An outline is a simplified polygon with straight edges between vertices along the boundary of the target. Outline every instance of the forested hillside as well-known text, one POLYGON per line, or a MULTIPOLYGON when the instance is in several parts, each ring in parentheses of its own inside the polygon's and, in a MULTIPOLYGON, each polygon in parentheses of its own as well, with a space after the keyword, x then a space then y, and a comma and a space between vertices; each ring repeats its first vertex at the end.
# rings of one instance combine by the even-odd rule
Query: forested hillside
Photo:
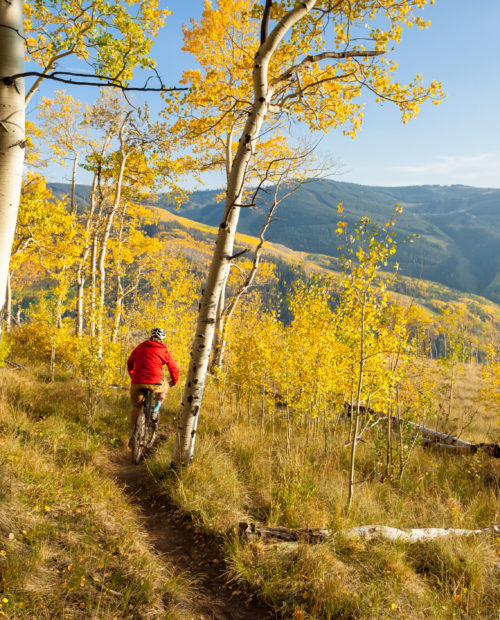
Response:
MULTIPOLYGON (((500 301, 500 190, 458 186, 375 187, 324 180, 304 185, 283 201, 268 232, 268 238, 289 248, 310 254, 321 254, 334 257, 339 255, 335 231, 339 218, 336 207, 341 202, 344 208, 342 219, 352 225, 365 215, 380 223, 387 219, 396 204, 403 206, 403 213, 398 220, 397 231, 400 236, 419 234, 411 245, 402 246, 398 252, 398 260, 403 274, 443 284, 449 287, 483 296, 494 301, 500 301)), ((218 226, 222 205, 217 200, 218 190, 194 191, 187 201, 178 208, 169 203, 167 195, 160 195, 154 204, 184 217, 213 226, 218 226)), ((240 221, 240 232, 258 236, 267 206, 263 200, 260 209, 243 209, 240 221)), ((69 191, 69 186, 64 184, 50 184, 56 195, 60 196, 69 191)), ((89 187, 78 186, 77 194, 83 201, 88 195, 89 187)))
MULTIPOLYGON (((335 231, 338 220, 337 205, 341 202, 345 208, 341 218, 352 225, 365 215, 380 223, 387 219, 398 202, 404 209, 396 228, 401 235, 419 234, 413 244, 401 247, 398 253, 398 260, 405 275, 438 282, 457 289, 481 295, 500 302, 500 190, 472 188, 464 186, 374 187, 324 180, 302 186, 281 204, 268 236, 274 241, 300 251, 338 256, 335 231)), ((217 225, 220 218, 220 206, 216 201, 217 191, 193 192, 187 203, 181 206, 180 214, 200 222, 217 225)), ((263 216, 254 210, 247 209, 242 212, 240 231, 257 236, 263 216)), ((159 203, 172 210, 163 198, 159 203)))

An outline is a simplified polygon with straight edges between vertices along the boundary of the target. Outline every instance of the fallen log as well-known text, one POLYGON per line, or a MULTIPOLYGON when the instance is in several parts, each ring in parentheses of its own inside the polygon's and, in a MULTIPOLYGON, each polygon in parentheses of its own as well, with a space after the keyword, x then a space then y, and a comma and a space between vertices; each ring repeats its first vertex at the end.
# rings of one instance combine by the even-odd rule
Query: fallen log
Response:
MULTIPOLYGON (((444 433, 438 431, 397 416, 391 416, 392 424, 397 425, 402 424, 415 430, 422 438, 421 443, 425 446, 456 454, 474 454, 480 451, 494 458, 500 458, 500 445, 493 443, 474 443, 466 441, 455 436, 444 433)), ((376 411, 370 407, 363 406, 359 407, 363 414, 368 414, 379 417, 389 417, 385 413, 376 411)), ((351 410, 350 404, 347 402, 345 406, 347 411, 351 410)))
POLYGON ((393 423, 398 424, 403 424, 417 430, 420 435, 425 438, 432 441, 443 444, 455 446, 469 447, 473 444, 452 435, 449 435, 404 419, 396 416, 392 416, 393 423))
POLYGON ((26 370, 26 367, 18 363, 8 360, 6 360, 5 363, 8 367, 13 369, 14 370, 26 370))
POLYGON ((252 540, 260 537, 265 538, 270 538, 282 541, 297 541, 313 543, 321 542, 331 536, 331 531, 324 529, 290 529, 283 527, 274 527, 260 526, 253 523, 243 522, 239 522, 239 530, 240 536, 252 540))
POLYGON ((500 533, 500 525, 495 525, 481 529, 434 528, 423 528, 403 529, 381 525, 365 525, 338 532, 335 536, 340 536, 350 538, 360 538, 366 540, 370 540, 376 538, 383 538, 392 541, 402 541, 410 543, 422 542, 439 538, 454 536, 469 536, 490 534, 491 533, 497 535, 500 533))
POLYGON ((425 438, 421 440, 422 445, 427 447, 434 448, 456 454, 474 454, 481 450, 486 454, 494 458, 500 458, 500 445, 496 444, 483 443, 463 445, 452 445, 444 443, 441 443, 425 438))
POLYGON ((500 535, 500 525, 494 525, 481 529, 433 528, 421 528, 403 529, 382 525, 365 525, 339 531, 334 533, 326 529, 290 529, 282 527, 268 527, 242 521, 239 525, 240 536, 252 541, 258 538, 271 539, 283 542, 294 542, 319 543, 329 538, 353 538, 365 540, 371 540, 377 538, 382 538, 393 542, 402 541, 410 544, 453 536, 469 536, 493 534, 500 535))
POLYGON ((481 451, 494 458, 500 458, 500 445, 492 443, 479 443, 477 444, 460 439, 454 436, 443 433, 404 419, 396 416, 392 416, 392 420, 394 424, 403 424, 415 429, 422 437, 421 443, 426 446, 457 454, 473 454, 481 451))

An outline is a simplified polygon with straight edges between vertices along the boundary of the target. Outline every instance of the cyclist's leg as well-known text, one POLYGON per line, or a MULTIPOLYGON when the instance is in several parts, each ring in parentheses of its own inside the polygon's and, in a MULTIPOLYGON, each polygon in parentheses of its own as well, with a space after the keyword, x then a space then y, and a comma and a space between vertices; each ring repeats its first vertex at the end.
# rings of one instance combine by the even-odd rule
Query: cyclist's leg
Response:
POLYGON ((155 394, 156 401, 153 412, 155 415, 158 414, 160 408, 168 392, 169 386, 168 382, 164 381, 157 392, 155 394))

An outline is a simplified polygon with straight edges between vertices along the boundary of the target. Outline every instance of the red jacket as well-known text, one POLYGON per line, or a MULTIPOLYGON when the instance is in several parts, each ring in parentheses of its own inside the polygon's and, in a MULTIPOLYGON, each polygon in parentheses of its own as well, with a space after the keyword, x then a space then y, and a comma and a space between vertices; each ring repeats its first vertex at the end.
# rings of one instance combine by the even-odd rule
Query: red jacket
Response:
POLYGON ((175 361, 163 343, 148 339, 137 346, 132 352, 127 361, 127 367, 131 380, 132 385, 137 384, 150 384, 161 383, 163 380, 163 375, 162 366, 166 364, 168 368, 173 386, 177 383, 179 375, 179 368, 175 361))

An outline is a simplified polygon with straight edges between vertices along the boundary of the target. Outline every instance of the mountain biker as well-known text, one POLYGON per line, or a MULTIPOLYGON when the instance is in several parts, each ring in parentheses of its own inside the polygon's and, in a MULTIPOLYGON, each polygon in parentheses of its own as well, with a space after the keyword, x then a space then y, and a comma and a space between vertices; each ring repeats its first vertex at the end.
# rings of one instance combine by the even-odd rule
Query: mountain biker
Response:
POLYGON ((132 439, 137 418, 141 409, 143 398, 142 389, 149 388, 155 392, 156 402, 153 412, 153 419, 157 419, 159 410, 165 398, 169 388, 177 383, 179 375, 179 367, 163 342, 166 336, 165 330, 156 327, 151 330, 149 338, 134 349, 127 360, 127 367, 131 380, 130 396, 132 405, 130 413, 130 440, 132 439), (170 382, 163 378, 163 365, 167 366, 170 376, 170 382))

